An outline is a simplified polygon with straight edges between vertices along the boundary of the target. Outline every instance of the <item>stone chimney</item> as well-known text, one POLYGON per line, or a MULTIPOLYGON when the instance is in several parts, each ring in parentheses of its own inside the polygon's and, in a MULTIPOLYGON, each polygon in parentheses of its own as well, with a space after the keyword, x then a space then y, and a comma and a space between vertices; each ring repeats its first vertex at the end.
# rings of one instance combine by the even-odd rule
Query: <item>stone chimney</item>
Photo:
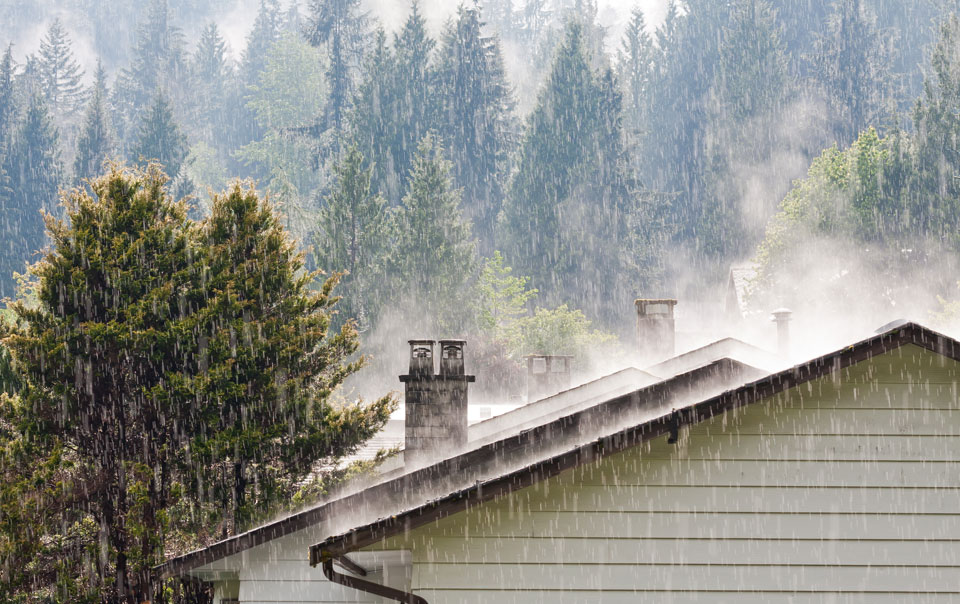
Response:
POLYGON ((648 362, 660 361, 673 356, 675 352, 675 331, 674 308, 678 301, 674 299, 636 299, 638 349, 641 359, 648 362))
POLYGON ((777 328, 778 346, 778 354, 784 358, 789 358, 790 354, 790 328, 789 324, 792 316, 792 311, 786 308, 780 308, 771 312, 772 319, 776 324, 777 328))
POLYGON ((571 383, 571 368, 573 357, 566 355, 551 355, 533 354, 526 357, 527 363, 527 401, 530 402, 542 399, 569 388, 571 383))
POLYGON ((464 374, 464 350, 466 342, 462 340, 443 340, 439 341, 440 357, 440 374, 434 372, 434 350, 435 344, 433 340, 410 340, 410 367, 408 375, 400 375, 400 381, 405 384, 405 437, 404 462, 409 463, 443 455, 462 448, 467 442, 467 425, 468 383, 476 381, 474 376, 464 374))

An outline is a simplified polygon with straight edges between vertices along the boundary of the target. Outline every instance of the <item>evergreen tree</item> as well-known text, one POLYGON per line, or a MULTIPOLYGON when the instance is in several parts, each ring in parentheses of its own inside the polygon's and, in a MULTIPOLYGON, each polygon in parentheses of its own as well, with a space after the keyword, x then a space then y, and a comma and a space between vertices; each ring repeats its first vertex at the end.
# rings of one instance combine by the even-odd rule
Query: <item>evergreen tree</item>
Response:
POLYGON ((342 314, 357 321, 361 329, 368 327, 379 315, 379 305, 387 298, 382 286, 389 240, 389 219, 386 200, 371 191, 372 167, 364 168, 364 157, 355 145, 347 149, 342 159, 333 168, 335 182, 333 191, 325 197, 319 220, 319 232, 316 242, 316 261, 318 266, 327 271, 344 273, 339 291, 343 292, 342 314))
POLYGON ((106 85, 106 75, 102 65, 98 62, 96 77, 92 92, 91 99, 88 105, 82 129, 77 142, 77 149, 74 165, 74 177, 75 181, 92 178, 100 173, 103 168, 104 163, 113 151, 113 142, 109 127, 109 118, 106 103, 108 93, 106 85))
POLYGON ((396 292, 418 311, 414 321, 435 320, 437 326, 450 330, 463 329, 467 305, 465 285, 475 269, 475 242, 471 239, 469 224, 462 219, 460 204, 460 191, 454 188, 450 178, 451 164, 443 158, 443 150, 434 137, 428 135, 421 142, 414 160, 407 191, 397 216, 397 245, 392 252, 389 268, 396 292))
POLYGON ((837 0, 829 17, 825 34, 817 40, 814 58, 817 78, 835 114, 834 129, 837 142, 841 145, 850 145, 866 127, 879 125, 888 95, 890 53, 869 9, 861 0, 837 0))
POLYGON ((196 109, 195 113, 200 136, 205 141, 212 144, 225 129, 228 121, 225 110, 229 85, 228 81, 232 74, 226 56, 226 43, 220 34, 216 24, 209 24, 202 32, 192 63, 192 73, 194 84, 192 101, 196 109))
POLYGON ((56 207, 58 190, 62 176, 62 169, 59 157, 59 134, 52 121, 43 98, 38 95, 32 99, 20 127, 14 136, 5 159, 5 169, 9 182, 10 192, 2 212, 4 243, 0 257, 0 296, 13 296, 15 292, 14 272, 23 273, 33 254, 44 245, 44 227, 41 210, 51 211, 56 207))
POLYGON ((134 131, 143 114, 155 100, 158 90, 162 90, 173 98, 178 100, 186 73, 183 58, 183 33, 171 24, 167 0, 151 0, 147 9, 147 16, 138 28, 134 46, 132 64, 120 73, 114 86, 113 103, 119 120, 114 124, 118 131, 118 141, 124 146, 135 139, 134 131))
POLYGON ((240 69, 243 83, 248 86, 256 83, 260 73, 265 66, 265 61, 269 50, 279 37, 280 31, 280 4, 278 0, 261 0, 258 12, 251 31, 247 38, 240 69))
POLYGON ((9 137, 15 111, 15 104, 14 75, 15 67, 12 55, 12 45, 9 44, 0 61, 0 158, 2 158, 3 152, 9 137))
POLYGON ((392 142, 392 152, 395 170, 401 175, 408 174, 413 165, 420 141, 425 137, 435 122, 436 117, 434 87, 434 74, 430 67, 430 56, 436 43, 429 35, 424 17, 420 13, 418 0, 413 0, 410 13, 401 30, 394 38, 395 65, 393 98, 396 102, 395 113, 389 116, 397 123, 396 137, 392 142))
POLYGON ((353 138, 372 168, 372 188, 392 201, 400 198, 402 181, 391 150, 393 142, 397 137, 396 102, 394 80, 394 70, 395 60, 384 31, 378 29, 372 49, 366 58, 363 79, 358 89, 350 119, 353 138))
POLYGON ((513 142, 514 126, 512 116, 514 105, 504 69, 498 41, 481 35, 480 11, 460 6, 458 18, 445 34, 439 56, 440 133, 450 151, 455 182, 463 187, 463 205, 467 217, 473 224, 483 249, 492 250, 495 224, 504 196, 504 180, 508 171, 507 156, 513 142))
POLYGON ((622 301, 617 298, 619 261, 617 256, 630 197, 624 173, 621 122, 622 100, 611 73, 594 73, 583 45, 582 28, 574 22, 568 28, 564 42, 558 50, 550 75, 529 118, 519 156, 518 165, 502 215, 504 242, 520 272, 531 275, 532 282, 550 302, 570 300, 577 306, 594 312, 602 307, 608 309, 622 301))
POLYGON ((153 105, 145 116, 140 126, 138 136, 133 151, 133 160, 140 162, 157 161, 163 165, 166 173, 172 177, 176 177, 180 172, 181 165, 186 157, 188 148, 186 135, 182 134, 174 118, 168 102, 162 93, 156 95, 153 105))
MULTIPOLYGON (((631 14, 631 18, 624 33, 617 58, 617 75, 625 93, 625 102, 624 113, 627 129, 632 139, 636 141, 637 147, 641 148, 650 129, 649 119, 651 115, 650 96, 650 89, 656 50, 651 36, 646 30, 646 23, 643 12, 636 7, 631 14)), ((636 153, 638 163, 641 153, 636 153)))
POLYGON ((82 81, 84 73, 74 56, 68 35, 58 17, 51 24, 40 44, 39 61, 42 89, 50 108, 56 116, 68 115, 79 110, 84 102, 85 90, 82 81))
POLYGON ((214 197, 210 216, 203 225, 205 308, 194 316, 191 330, 198 334, 198 364, 191 367, 193 386, 209 412, 202 427, 194 433, 192 450, 199 453, 190 465, 201 502, 230 513, 234 535, 291 498, 321 460, 331 466, 382 428, 394 406, 390 396, 384 397, 369 405, 332 405, 331 395, 344 379, 364 365, 364 357, 346 361, 358 348, 358 334, 352 321, 344 322, 338 331, 330 328, 334 313, 336 276, 328 278, 319 289, 310 286, 319 275, 304 270, 304 260, 273 207, 250 190, 236 185, 228 193, 214 197), (219 493, 226 501, 204 497, 204 489, 219 493))
POLYGON ((360 12, 360 0, 311 0, 309 6, 310 12, 305 32, 308 40, 314 46, 326 46, 329 59, 326 75, 328 90, 328 95, 322 124, 323 130, 332 129, 339 132, 343 125, 353 91, 354 73, 361 63, 363 40, 366 34, 366 16, 360 12))

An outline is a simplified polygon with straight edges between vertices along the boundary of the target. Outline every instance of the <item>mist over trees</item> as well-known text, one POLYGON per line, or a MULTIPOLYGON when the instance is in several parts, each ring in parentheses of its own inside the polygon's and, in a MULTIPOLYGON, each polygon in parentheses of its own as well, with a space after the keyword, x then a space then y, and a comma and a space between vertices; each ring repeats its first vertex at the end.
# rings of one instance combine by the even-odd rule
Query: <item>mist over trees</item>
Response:
POLYGON ((395 13, 363 0, 168 0, 97 2, 0 0, 0 296, 9 299, 0 380, 7 394, 0 413, 3 535, 0 597, 142 596, 143 569, 163 554, 236 532, 279 509, 321 459, 338 459, 386 420, 388 400, 360 410, 320 402, 387 390, 376 378, 352 385, 359 352, 372 354, 368 376, 395 375, 386 364, 402 339, 423 335, 468 337, 480 372, 497 376, 485 394, 502 398, 517 382, 523 353, 566 353, 587 345, 610 345, 630 329, 633 297, 692 296, 724 280, 732 262, 756 262, 753 304, 764 309, 811 298, 794 276, 809 275, 835 305, 856 301, 843 286, 860 274, 879 303, 901 303, 921 276, 932 299, 953 294, 960 251, 960 25, 956 0, 666 0, 654 15, 628 5, 615 35, 596 0, 466 0, 437 18, 434 4, 411 2, 395 13), (87 457, 78 452, 97 404, 135 427, 142 442, 116 458, 121 435, 103 433, 87 457), (33 485, 59 481, 68 487, 95 474, 111 477, 81 501, 66 498, 45 518, 16 507, 19 498, 46 505, 59 494, 33 485), (182 433, 165 434, 144 413, 165 413, 176 404, 153 396, 172 384, 169 396, 196 402, 197 414, 175 418, 182 433), (127 347, 144 352, 128 369, 143 379, 137 386, 105 386, 117 368, 102 359, 127 347), (61 418, 50 410, 67 390, 81 402, 61 418), (121 387, 137 413, 94 391, 121 387), (104 326, 91 341, 82 341, 78 321, 104 326), (110 326, 120 319, 144 338, 132 340, 110 326), (72 341, 69 353, 54 346, 51 334, 72 341), (65 567, 57 567, 57 548, 71 552, 65 567), (171 509, 188 522, 164 524, 171 509), (140 465, 169 472, 156 480, 140 465), (77 255, 80 243, 101 265, 77 255), (213 399, 227 401, 221 412, 210 412, 213 399), (275 390, 279 376, 301 375, 275 390), (171 452, 189 446, 189 459, 171 452))

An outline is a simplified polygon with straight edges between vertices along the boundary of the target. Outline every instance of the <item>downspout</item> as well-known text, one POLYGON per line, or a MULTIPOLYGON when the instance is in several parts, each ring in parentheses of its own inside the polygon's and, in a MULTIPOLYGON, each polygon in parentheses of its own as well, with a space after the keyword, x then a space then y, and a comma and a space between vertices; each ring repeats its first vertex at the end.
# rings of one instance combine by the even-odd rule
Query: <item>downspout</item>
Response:
POLYGON ((355 577, 348 576, 335 571, 333 567, 334 558, 324 553, 321 563, 324 575, 332 582, 368 593, 406 604, 429 604, 425 599, 412 593, 404 591, 355 577))

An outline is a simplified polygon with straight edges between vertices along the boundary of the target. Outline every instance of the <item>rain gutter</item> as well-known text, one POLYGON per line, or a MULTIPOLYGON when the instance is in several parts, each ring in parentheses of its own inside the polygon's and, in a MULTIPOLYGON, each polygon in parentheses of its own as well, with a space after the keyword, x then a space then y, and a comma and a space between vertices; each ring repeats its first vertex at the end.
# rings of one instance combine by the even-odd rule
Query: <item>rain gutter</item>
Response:
MULTIPOLYGON (((321 553, 323 573, 329 581, 364 592, 372 594, 405 604, 429 604, 425 599, 414 594, 363 579, 342 574, 335 571, 333 565, 335 557, 325 551, 321 553)), ((365 575, 366 571, 351 561, 344 567, 355 568, 365 575)), ((338 556, 337 561, 341 563, 346 560, 345 556, 338 556)))

